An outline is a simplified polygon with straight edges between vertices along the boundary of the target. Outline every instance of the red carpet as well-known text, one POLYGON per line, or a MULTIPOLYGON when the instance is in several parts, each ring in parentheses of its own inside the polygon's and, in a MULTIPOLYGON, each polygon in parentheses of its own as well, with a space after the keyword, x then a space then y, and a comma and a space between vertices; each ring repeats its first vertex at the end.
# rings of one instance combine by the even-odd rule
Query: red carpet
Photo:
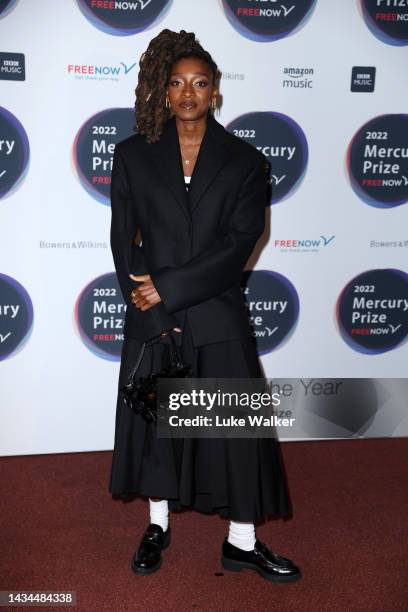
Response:
POLYGON ((254 572, 224 573, 220 563, 220 548, 229 523, 217 516, 188 511, 171 515, 173 542, 163 554, 163 568, 154 575, 139 577, 130 570, 130 559, 148 522, 147 503, 139 499, 125 503, 112 499, 107 490, 111 453, 105 452, 12 457, 2 458, 1 533, 2 549, 0 571, 0 590, 77 591, 77 610, 143 610, 149 612, 154 610, 269 611, 334 611, 394 612, 408 609, 407 548, 408 537, 406 464, 408 439, 360 440, 282 443, 282 447, 293 505, 293 517, 289 520, 272 520, 257 528, 257 535, 275 551, 294 560, 303 571, 303 579, 293 584, 270 584, 254 572))

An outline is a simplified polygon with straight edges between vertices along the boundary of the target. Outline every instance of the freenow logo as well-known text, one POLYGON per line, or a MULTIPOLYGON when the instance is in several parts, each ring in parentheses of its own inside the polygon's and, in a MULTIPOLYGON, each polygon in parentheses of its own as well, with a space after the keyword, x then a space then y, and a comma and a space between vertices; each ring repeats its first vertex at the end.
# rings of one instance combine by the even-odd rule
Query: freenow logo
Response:
POLYGON ((272 205, 285 199, 294 193, 303 178, 306 169, 308 158, 308 146, 303 130, 295 121, 286 115, 275 112, 255 112, 245 114, 237 118, 227 125, 226 129, 255 147, 267 157, 271 165, 272 205))
POLYGON ((351 86, 351 92, 373 92, 375 87, 375 83, 376 67, 352 67, 351 86))
POLYGON ((158 21, 164 17, 171 4, 171 0, 77 0, 79 8, 84 15, 94 26, 108 34, 117 35, 131 35, 142 31, 154 25, 157 25, 158 21))
POLYGON ((257 270, 243 273, 243 292, 251 324, 253 328, 253 335, 256 340, 258 352, 261 355, 272 351, 285 343, 293 332, 298 319, 299 309, 299 298, 296 290, 290 281, 280 273, 264 270, 257 270))
POLYGON ((113 156, 116 143, 133 134, 134 121, 134 109, 111 108, 100 112, 88 119, 79 130, 75 138, 73 146, 73 162, 81 183, 88 193, 100 202, 106 205, 110 205, 110 195, 111 173, 113 162, 113 156))
POLYGON ((358 196, 368 204, 380 208, 391 208, 408 202, 408 115, 398 114, 378 116, 362 126, 352 139, 347 152, 346 163, 352 187, 358 196))
POLYGON ((336 317, 341 335, 345 341, 351 348, 366 354, 380 354, 400 346, 406 340, 408 327, 408 275, 402 271, 394 269, 378 269, 367 271, 352 279, 341 292, 336 305, 336 317))
POLYGON ((0 18, 5 17, 11 10, 15 5, 17 1, 18 0, 0 0, 0 18))
POLYGON ((108 80, 113 81, 118 81, 129 74, 134 69, 138 62, 127 64, 120 62, 116 65, 90 64, 67 64, 67 70, 68 74, 79 80, 94 81, 104 81, 108 80))
POLYGON ((261 42, 274 41, 296 32, 304 25, 310 16, 316 0, 221 0, 226 17, 234 28, 245 37, 261 42))
POLYGON ((283 72, 284 78, 281 85, 285 88, 291 88, 308 89, 313 88, 313 82, 314 68, 306 68, 284 67, 283 72))
POLYGON ((28 138, 24 128, 17 118, 5 108, 0 107, 0 198, 13 193, 20 184, 24 177, 28 168, 29 154, 30 152, 28 138))
POLYGON ((115 273, 107 273, 93 280, 82 290, 75 304, 74 314, 75 326, 78 331, 83 342, 95 354, 106 359, 117 361, 120 357, 123 339, 123 331, 126 309, 126 305, 123 301, 122 296, 115 273))
POLYGON ((393 45, 408 45, 408 0, 360 0, 361 8, 364 19, 371 32, 380 40, 385 43, 393 45))
POLYGON ((333 244, 335 235, 326 236, 322 235, 317 238, 289 239, 276 239, 272 241, 272 246, 278 249, 282 252, 297 252, 301 253, 310 252, 317 252, 333 244))
POLYGON ((0 274, 0 360, 7 358, 22 348, 28 338, 31 331, 33 319, 33 308, 31 299, 26 290, 18 281, 4 274, 0 274))
POLYGON ((25 81, 25 58, 24 54, 18 53, 12 53, 0 52, 0 80, 4 80, 25 81))

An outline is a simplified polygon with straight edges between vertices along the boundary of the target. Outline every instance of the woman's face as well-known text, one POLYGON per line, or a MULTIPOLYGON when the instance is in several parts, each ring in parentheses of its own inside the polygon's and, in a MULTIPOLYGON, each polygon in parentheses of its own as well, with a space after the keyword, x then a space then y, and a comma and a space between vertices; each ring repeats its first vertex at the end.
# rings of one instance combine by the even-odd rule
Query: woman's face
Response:
POLYGON ((168 87, 168 97, 172 112, 181 120, 196 120, 207 114, 208 109, 211 104, 212 98, 216 96, 216 90, 213 83, 213 76, 211 68, 202 60, 195 58, 182 58, 173 65, 170 75, 168 87))

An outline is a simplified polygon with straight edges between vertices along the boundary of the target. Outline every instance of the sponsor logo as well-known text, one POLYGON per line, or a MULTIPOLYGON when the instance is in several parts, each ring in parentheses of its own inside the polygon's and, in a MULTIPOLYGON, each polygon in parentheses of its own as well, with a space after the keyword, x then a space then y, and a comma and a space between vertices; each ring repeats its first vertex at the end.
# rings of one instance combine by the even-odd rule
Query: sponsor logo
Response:
POLYGON ((283 114, 275 112, 255 112, 245 114, 235 119, 225 128, 255 147, 262 152, 271 164, 272 204, 278 203, 293 194, 300 184, 306 169, 308 158, 308 145, 302 129, 294 120, 283 114))
POLYGON ((406 340, 408 327, 408 275, 400 270, 392 269, 374 269, 360 274, 351 280, 341 292, 336 305, 336 317, 341 335, 345 341, 350 347, 359 352, 372 355, 383 353, 399 346, 406 340))
POLYGON ((155 25, 164 17, 171 5, 171 0, 77 0, 78 6, 82 13, 89 21, 93 25, 108 34, 121 36, 135 34, 155 25))
POLYGON ((314 69, 312 68, 307 68, 285 67, 283 71, 284 78, 281 85, 285 88, 304 89, 309 89, 313 88, 314 82, 313 83, 314 69))
POLYGON ((351 92, 373 92, 375 87, 375 83, 376 67, 356 67, 356 66, 352 68, 351 85, 351 92))
POLYGON ((364 202, 375 207, 384 208, 391 208, 407 202, 408 198, 408 115, 398 114, 377 116, 362 126, 354 136, 347 151, 347 167, 352 187, 356 193, 364 202))
POLYGON ((282 346, 289 338, 293 332, 297 322, 299 313, 299 298, 296 290, 290 281, 282 275, 276 272, 265 270, 257 270, 243 273, 243 292, 251 325, 253 329, 253 335, 256 340, 258 352, 261 355, 272 351, 282 346))
POLYGON ((97 356, 110 360, 117 361, 120 357, 123 339, 123 331, 126 308, 115 273, 107 273, 93 280, 82 290, 76 301, 74 312, 75 326, 84 344, 97 356))
POLYGON ((24 54, 20 53, 16 53, 0 52, 0 80, 25 81, 25 58, 24 54))
POLYGON ((73 163, 81 183, 88 193, 100 202, 106 205, 110 205, 110 194, 111 174, 114 150, 116 143, 132 135, 134 123, 134 109, 118 108, 113 108, 102 111, 91 117, 81 126, 75 138, 73 146, 73 163))
POLYGON ((10 195, 17 189, 24 177, 28 168, 29 156, 30 152, 28 138, 24 128, 17 118, 5 108, 0 107, 0 198, 10 195))
POLYGON ((276 40, 297 32, 306 22, 310 16, 315 5, 315 0, 222 0, 222 4, 226 17, 234 28, 242 35, 253 40, 263 42, 276 40))
POLYGON ((393 45, 408 45, 408 0, 360 0, 363 17, 370 31, 380 40, 385 43, 393 45))
POLYGON ((25 288, 16 280, 4 274, 0 274, 0 360, 5 359, 15 354, 22 349, 31 332, 33 320, 33 308, 31 299, 25 288))

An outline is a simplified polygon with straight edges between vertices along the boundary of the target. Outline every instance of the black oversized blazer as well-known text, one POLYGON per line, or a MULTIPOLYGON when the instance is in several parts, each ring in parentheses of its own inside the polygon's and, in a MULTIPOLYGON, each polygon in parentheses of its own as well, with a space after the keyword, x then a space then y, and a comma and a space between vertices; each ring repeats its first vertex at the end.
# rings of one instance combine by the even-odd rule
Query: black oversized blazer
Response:
POLYGON ((142 134, 135 134, 117 144, 114 153, 111 188, 111 247, 119 284, 127 306, 124 328, 124 337, 146 339, 174 326, 183 326, 187 315, 195 346, 232 339, 247 337, 251 334, 248 312, 240 285, 243 269, 264 229, 268 180, 267 159, 254 147, 226 130, 213 116, 209 115, 187 196, 175 118, 168 119, 159 140, 149 145, 142 134), (162 302, 143 312, 131 303, 131 290, 141 283, 129 279, 129 274, 150 274, 162 302), (142 242, 138 245, 134 239, 140 228, 142 242))

